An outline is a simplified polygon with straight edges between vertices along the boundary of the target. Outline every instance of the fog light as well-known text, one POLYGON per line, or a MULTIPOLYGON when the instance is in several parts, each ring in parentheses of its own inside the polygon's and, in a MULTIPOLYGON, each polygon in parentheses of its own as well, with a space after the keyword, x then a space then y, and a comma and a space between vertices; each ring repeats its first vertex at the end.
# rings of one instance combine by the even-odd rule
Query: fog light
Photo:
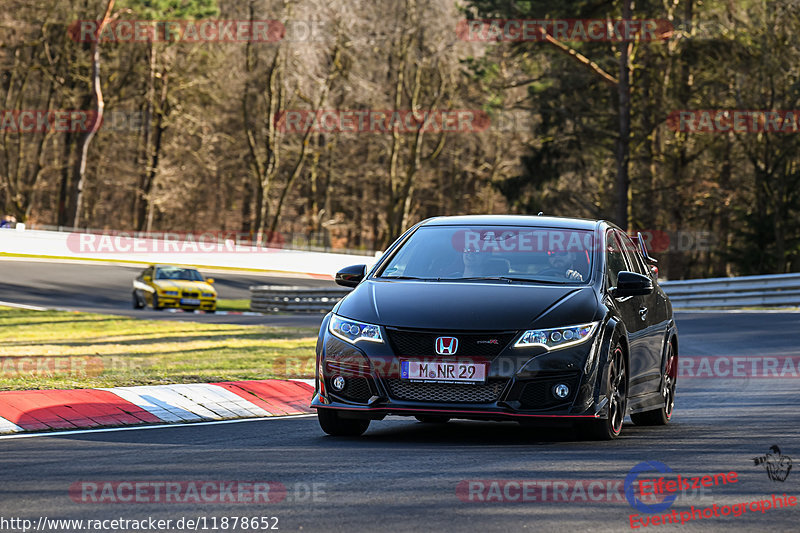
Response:
POLYGON ((564 384, 557 384, 553 389, 553 394, 558 398, 562 399, 566 398, 569 394, 570 390, 568 386, 564 384))
POLYGON ((344 389, 345 385, 345 379, 341 376, 337 376, 333 378, 332 382, 332 386, 335 390, 340 391, 344 389))

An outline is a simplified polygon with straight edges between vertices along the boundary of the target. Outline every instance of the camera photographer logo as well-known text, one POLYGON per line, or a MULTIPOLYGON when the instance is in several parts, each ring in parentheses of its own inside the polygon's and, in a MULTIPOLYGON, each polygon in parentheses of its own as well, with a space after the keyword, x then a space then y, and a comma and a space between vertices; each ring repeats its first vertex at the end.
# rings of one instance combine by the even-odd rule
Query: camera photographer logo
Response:
POLYGON ((767 454, 763 456, 753 458, 754 464, 756 466, 764 465, 770 480, 784 482, 788 476, 792 468, 792 461, 791 457, 782 454, 778 445, 772 445, 767 454))

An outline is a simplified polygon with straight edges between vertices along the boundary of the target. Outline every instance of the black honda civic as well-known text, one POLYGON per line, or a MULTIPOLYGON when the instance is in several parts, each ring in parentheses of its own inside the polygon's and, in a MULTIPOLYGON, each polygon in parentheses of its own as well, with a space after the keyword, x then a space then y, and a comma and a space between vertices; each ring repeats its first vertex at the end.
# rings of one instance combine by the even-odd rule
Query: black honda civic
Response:
POLYGON ((338 284, 355 288, 323 320, 316 348, 316 388, 312 403, 324 432, 333 435, 361 435, 372 421, 391 415, 412 416, 425 423, 445 423, 452 418, 575 426, 590 439, 613 439, 620 434, 626 414, 636 425, 664 425, 670 420, 675 400, 678 345, 671 304, 657 282, 657 269, 640 234, 634 240, 610 222, 539 216, 486 216, 436 217, 417 224, 402 235, 371 268, 361 264, 345 268, 335 275, 338 284))

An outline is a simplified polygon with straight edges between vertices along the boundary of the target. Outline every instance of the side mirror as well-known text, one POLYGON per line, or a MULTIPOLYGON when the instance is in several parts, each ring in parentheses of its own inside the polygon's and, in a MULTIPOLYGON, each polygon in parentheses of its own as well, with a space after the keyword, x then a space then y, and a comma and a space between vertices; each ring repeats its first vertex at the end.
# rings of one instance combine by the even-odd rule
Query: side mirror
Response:
POLYGON ((152 281, 152 277, 147 275, 146 275, 141 279, 146 282, 150 282, 152 281))
POLYGON ((335 274, 335 280, 336 284, 346 287, 355 287, 365 278, 367 271, 367 266, 362 264, 360 265, 356 265, 345 267, 335 274))
POLYGON ((207 278, 206 281, 207 283, 212 284, 215 282, 214 278, 207 278))
POLYGON ((613 296, 618 298, 622 297, 646 295, 651 294, 653 290, 652 280, 648 277, 637 273, 626 271, 619 272, 617 286, 613 292, 613 296))

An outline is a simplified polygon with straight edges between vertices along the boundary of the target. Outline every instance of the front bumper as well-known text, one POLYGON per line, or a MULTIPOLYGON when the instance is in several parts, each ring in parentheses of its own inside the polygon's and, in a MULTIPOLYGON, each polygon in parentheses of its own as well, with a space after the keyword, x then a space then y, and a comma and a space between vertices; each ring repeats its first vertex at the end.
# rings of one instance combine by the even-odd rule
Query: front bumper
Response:
POLYGON ((185 310, 194 310, 215 311, 217 306, 216 298, 200 298, 200 304, 191 304, 181 303, 181 297, 168 296, 164 295, 159 295, 158 298, 160 307, 169 308, 177 308, 185 310))
POLYGON ((383 344, 367 343, 349 344, 325 332, 318 346, 317 361, 317 384, 311 407, 319 409, 334 408, 344 417, 378 419, 390 415, 413 416, 434 415, 481 420, 514 420, 522 422, 575 422, 581 420, 606 417, 603 389, 598 386, 598 366, 599 335, 581 345, 549 352, 541 348, 517 349, 510 343, 496 356, 489 359, 488 378, 484 384, 465 384, 413 383, 400 378, 398 371, 401 357, 395 355, 388 342, 383 344), (554 389, 557 384, 566 384, 571 392, 563 399, 555 396, 554 389), (333 390, 332 381, 335 376, 345 377, 345 387, 339 391, 333 390))

